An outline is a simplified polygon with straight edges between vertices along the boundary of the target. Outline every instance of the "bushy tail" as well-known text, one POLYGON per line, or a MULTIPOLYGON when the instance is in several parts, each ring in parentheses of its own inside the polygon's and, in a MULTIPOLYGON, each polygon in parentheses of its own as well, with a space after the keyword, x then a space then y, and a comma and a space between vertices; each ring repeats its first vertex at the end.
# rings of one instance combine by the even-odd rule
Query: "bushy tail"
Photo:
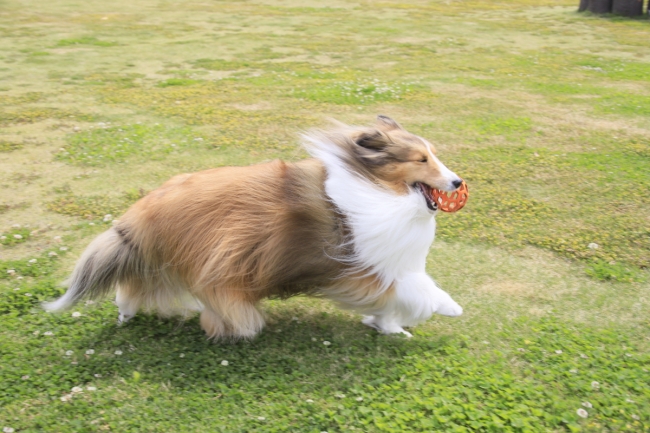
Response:
POLYGON ((122 238, 115 229, 111 228, 96 238, 87 248, 77 263, 71 276, 67 281, 68 289, 63 296, 52 302, 43 303, 43 308, 48 311, 59 311, 69 308, 83 298, 99 298, 111 292, 117 282, 133 276, 141 268, 138 250, 122 238))

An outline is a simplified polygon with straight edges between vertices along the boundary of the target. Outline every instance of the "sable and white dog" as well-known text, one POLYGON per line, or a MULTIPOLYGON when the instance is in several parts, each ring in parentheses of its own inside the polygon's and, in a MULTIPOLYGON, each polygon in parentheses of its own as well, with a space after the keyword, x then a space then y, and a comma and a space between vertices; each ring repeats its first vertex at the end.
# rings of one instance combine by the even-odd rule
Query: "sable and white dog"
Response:
POLYGON ((389 117, 379 116, 373 127, 339 126, 329 131, 313 131, 303 136, 306 148, 313 158, 295 163, 278 161, 246 167, 225 167, 176 176, 134 204, 113 227, 96 238, 81 256, 68 282, 68 291, 56 301, 44 304, 45 310, 54 311, 68 308, 83 298, 99 298, 115 289, 120 323, 132 318, 139 309, 154 310, 165 316, 201 311, 200 324, 210 338, 247 338, 255 336, 264 326, 264 319, 256 305, 263 298, 307 294, 329 298, 343 307, 366 315, 362 322, 384 333, 410 334, 403 329, 426 320, 434 313, 450 316, 462 315, 462 308, 425 273, 425 261, 434 236, 436 207, 430 189, 457 190, 462 180, 439 161, 430 142, 410 133, 389 117))

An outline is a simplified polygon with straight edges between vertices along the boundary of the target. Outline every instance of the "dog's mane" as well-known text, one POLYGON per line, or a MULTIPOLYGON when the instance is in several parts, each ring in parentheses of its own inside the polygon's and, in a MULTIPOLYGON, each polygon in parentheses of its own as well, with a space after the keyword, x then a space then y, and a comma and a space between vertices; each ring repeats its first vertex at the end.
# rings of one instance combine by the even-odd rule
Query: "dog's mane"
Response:
POLYGON ((426 207, 420 194, 412 190, 405 194, 398 194, 378 183, 371 171, 373 164, 387 163, 380 158, 391 158, 387 152, 378 152, 374 146, 388 145, 386 135, 377 138, 377 129, 339 125, 334 130, 313 130, 303 135, 304 145, 308 152, 323 163, 326 169, 325 191, 328 197, 343 214, 350 229, 354 253, 350 260, 354 263, 354 271, 363 275, 376 274, 387 287, 407 272, 423 272, 427 253, 435 235, 435 220, 426 207), (372 141, 382 140, 381 144, 372 141))

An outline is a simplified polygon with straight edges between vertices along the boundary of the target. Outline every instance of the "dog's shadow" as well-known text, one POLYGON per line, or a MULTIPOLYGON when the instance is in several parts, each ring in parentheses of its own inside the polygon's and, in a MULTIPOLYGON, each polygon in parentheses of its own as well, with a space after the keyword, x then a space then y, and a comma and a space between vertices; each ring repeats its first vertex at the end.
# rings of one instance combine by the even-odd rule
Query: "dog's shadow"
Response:
POLYGON ((268 326, 253 340, 213 341, 207 339, 200 326, 196 317, 183 321, 176 319, 161 319, 151 315, 139 315, 124 325, 107 324, 84 341, 85 346, 93 349, 94 353, 79 360, 79 380, 87 383, 112 377, 128 382, 146 381, 183 389, 207 387, 216 391, 245 382, 254 388, 265 388, 280 381, 295 387, 298 393, 306 382, 324 388, 343 390, 348 387, 381 380, 399 379, 403 371, 398 367, 404 358, 443 350, 450 345, 458 343, 447 337, 416 334, 411 340, 400 335, 386 336, 361 324, 358 318, 343 312, 318 312, 294 317, 295 311, 290 306, 278 310, 268 317, 268 326))

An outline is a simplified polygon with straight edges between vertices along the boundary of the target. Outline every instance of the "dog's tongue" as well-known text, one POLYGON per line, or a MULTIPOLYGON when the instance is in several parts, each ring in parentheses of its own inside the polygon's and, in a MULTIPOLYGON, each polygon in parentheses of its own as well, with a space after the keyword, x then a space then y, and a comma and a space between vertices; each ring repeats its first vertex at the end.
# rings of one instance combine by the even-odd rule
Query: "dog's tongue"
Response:
POLYGON ((455 212, 464 207, 467 202, 469 195, 467 184, 463 181, 460 187, 454 191, 448 192, 432 188, 430 191, 432 197, 439 209, 445 212, 455 212))

